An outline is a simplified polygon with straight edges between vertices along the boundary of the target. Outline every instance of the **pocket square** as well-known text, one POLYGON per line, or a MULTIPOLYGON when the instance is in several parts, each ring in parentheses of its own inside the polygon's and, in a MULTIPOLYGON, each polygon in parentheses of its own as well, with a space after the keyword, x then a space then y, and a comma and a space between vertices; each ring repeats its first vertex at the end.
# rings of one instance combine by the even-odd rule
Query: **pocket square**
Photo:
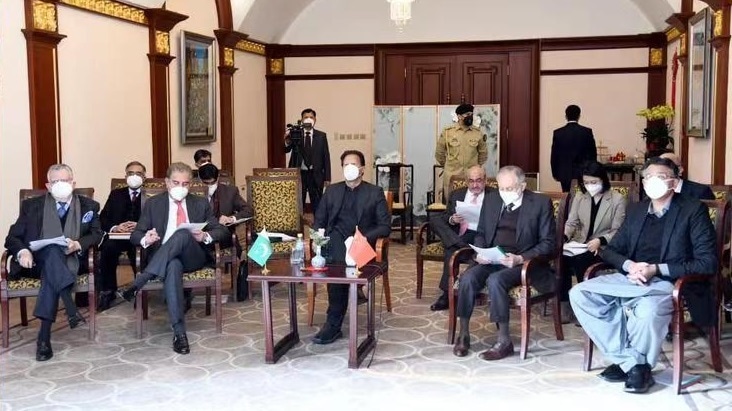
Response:
POLYGON ((87 211, 82 218, 82 223, 89 223, 92 219, 94 215, 94 212, 92 211, 87 211))

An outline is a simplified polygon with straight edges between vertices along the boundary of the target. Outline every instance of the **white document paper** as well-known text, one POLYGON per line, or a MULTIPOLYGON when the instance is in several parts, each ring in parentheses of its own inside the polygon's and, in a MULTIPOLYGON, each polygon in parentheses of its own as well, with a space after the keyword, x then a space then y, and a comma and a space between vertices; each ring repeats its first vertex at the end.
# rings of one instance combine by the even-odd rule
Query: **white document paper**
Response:
POLYGON ((571 241, 563 244, 563 255, 568 256, 574 256, 585 253, 588 249, 587 244, 580 243, 575 241, 571 241))
POLYGON ((484 260, 493 262, 497 262, 506 256, 505 252, 499 247, 485 248, 478 248, 473 245, 469 245, 477 254, 479 256, 484 260))
POLYGON ((63 247, 67 247, 68 243, 67 244, 67 239, 63 236, 47 239, 43 239, 29 242, 29 246, 31 251, 37 251, 49 245, 58 245, 63 247))
POLYGON ((190 231, 203 230, 207 224, 206 222, 202 223, 183 223, 177 226, 176 231, 181 230, 186 230, 190 231))
POLYGON ((112 232, 108 233, 108 238, 111 240, 129 240, 131 236, 131 233, 119 233, 112 232))
POLYGON ((239 224, 243 222, 245 222, 252 219, 254 217, 246 217, 244 218, 238 219, 230 223, 225 224, 225 226, 230 226, 239 224))
POLYGON ((461 201, 456 201, 456 213, 464 218, 468 225, 478 225, 479 221, 481 206, 480 204, 473 204, 461 201))
POLYGON ((267 236, 271 238, 280 238, 282 242, 289 242, 298 240, 296 238, 283 233, 279 233, 267 232, 267 236))

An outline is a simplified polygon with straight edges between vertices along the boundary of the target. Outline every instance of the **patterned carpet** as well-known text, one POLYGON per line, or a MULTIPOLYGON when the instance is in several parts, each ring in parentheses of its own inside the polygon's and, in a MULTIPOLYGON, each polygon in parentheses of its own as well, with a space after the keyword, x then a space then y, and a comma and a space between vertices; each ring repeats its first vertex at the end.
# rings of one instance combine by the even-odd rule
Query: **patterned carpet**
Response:
MULTIPOLYGON (((601 353, 596 354, 593 372, 581 372, 583 331, 573 325, 565 326, 565 341, 556 341, 551 322, 536 309, 533 315, 529 357, 522 362, 517 355, 491 364, 480 360, 476 355, 495 340, 495 327, 487 322, 485 310, 476 311, 472 325, 473 349, 467 358, 455 358, 446 342, 446 312, 431 313, 429 306, 435 297, 440 264, 426 262, 425 296, 420 301, 414 297, 415 279, 414 246, 393 244, 390 255, 393 313, 377 311, 378 345, 368 368, 347 370, 347 342, 344 338, 329 346, 315 346, 308 341, 318 328, 306 326, 304 288, 299 289, 301 342, 275 365, 264 364, 261 301, 258 292, 253 300, 242 303, 228 302, 224 307, 224 331, 215 335, 213 318, 204 316, 203 305, 197 304, 187 315, 191 354, 183 356, 173 353, 166 312, 159 298, 151 300, 150 313, 142 340, 136 339, 132 305, 122 303, 99 315, 96 341, 87 341, 87 327, 70 330, 64 320, 57 323, 52 336, 54 359, 41 364, 34 360, 37 320, 26 328, 19 325, 11 329, 11 348, 0 352, 0 411, 28 409, 108 409, 157 410, 166 405, 178 410, 234 409, 239 410, 333 409, 347 406, 349 410, 398 409, 448 410, 463 406, 514 407, 548 406, 565 409, 688 409, 711 410, 732 409, 731 359, 732 336, 728 325, 722 342, 725 372, 717 375, 711 369, 704 339, 686 341, 686 363, 691 373, 702 375, 702 381, 679 397, 659 381, 647 395, 625 394, 621 385, 605 383, 595 376, 603 365, 601 353)), ((274 289, 276 332, 286 331, 286 293, 281 285, 274 289)), ((324 321, 326 304, 324 287, 319 288, 315 325, 324 321)), ((666 356, 654 371, 658 381, 668 374, 671 347, 667 345, 666 356)), ((515 343, 519 341, 520 324, 514 315, 510 326, 515 343)), ((380 285, 376 298, 382 299, 380 285)), ((18 316, 15 303, 12 316, 18 316)))

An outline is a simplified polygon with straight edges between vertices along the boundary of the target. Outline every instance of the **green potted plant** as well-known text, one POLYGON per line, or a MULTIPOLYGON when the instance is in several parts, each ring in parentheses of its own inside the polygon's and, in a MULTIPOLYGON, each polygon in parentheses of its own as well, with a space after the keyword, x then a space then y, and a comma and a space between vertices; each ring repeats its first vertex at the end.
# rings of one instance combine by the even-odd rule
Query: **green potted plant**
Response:
POLYGON ((671 135, 673 130, 670 123, 675 115, 675 109, 666 103, 649 108, 645 108, 637 112, 637 115, 647 120, 647 126, 640 135, 645 141, 646 145, 647 157, 654 156, 670 148, 673 148, 674 143, 674 139, 671 135))

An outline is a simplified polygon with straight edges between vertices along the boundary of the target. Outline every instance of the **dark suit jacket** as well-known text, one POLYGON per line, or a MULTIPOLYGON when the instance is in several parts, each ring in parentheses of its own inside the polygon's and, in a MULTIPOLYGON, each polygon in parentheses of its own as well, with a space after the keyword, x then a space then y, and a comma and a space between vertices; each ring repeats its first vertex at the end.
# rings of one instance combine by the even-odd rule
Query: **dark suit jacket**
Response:
POLYGON ((223 215, 230 216, 234 216, 238 219, 250 217, 254 214, 252 209, 241 196, 237 187, 235 186, 223 185, 219 184, 211 199, 212 210, 217 218, 223 215), (218 211, 216 208, 216 204, 218 204, 218 211))
MULTIPOLYGON (((310 160, 313 172, 313 176, 318 187, 323 187, 324 181, 331 181, 331 172, 330 157, 326 133, 314 129, 312 137, 312 156, 310 160)), ((291 156, 287 167, 300 169, 302 161, 301 156, 291 156)), ((295 144, 285 145, 285 153, 291 152, 295 144)), ((302 145, 305 142, 298 144, 299 153, 303 153, 302 145)), ((305 131, 303 131, 303 138, 305 138, 305 131)))
MULTIPOLYGON (((148 259, 160 247, 166 231, 167 227, 169 211, 169 196, 167 192, 163 192, 148 199, 143 207, 141 215, 136 228, 131 235, 130 240, 134 245, 140 245, 140 242, 148 230, 155 228, 161 239, 147 249, 148 255, 148 259)), ((210 234, 214 242, 221 241, 230 235, 229 231, 223 226, 219 224, 218 219, 215 217, 208 201, 205 197, 189 194, 185 199, 189 223, 199 223, 208 222, 204 230, 210 234)), ((205 246, 201 242, 201 246, 205 246)))
MULTIPOLYGON (((390 219, 384 193, 381 188, 362 180, 361 189, 366 190, 366 200, 358 203, 356 210, 351 210, 357 214, 357 227, 373 246, 378 238, 389 236, 391 232, 390 219)), ((341 207, 346 188, 346 182, 339 182, 328 186, 321 200, 320 206, 316 210, 313 229, 326 228, 326 235, 330 235, 330 231, 334 227, 337 217, 341 211, 341 207)))
MULTIPOLYGON (((519 213, 516 232, 516 240, 519 253, 525 261, 540 256, 553 256, 556 251, 556 226, 551 199, 543 195, 526 190, 525 189, 521 205, 518 209, 519 213)), ((503 205, 503 201, 497 191, 492 191, 485 194, 474 246, 481 248, 491 247, 496 230, 503 205)), ((541 292, 551 291, 554 287, 554 277, 547 265, 543 270, 533 271, 531 278, 532 284, 541 292)))
POLYGON ((128 221, 136 221, 140 218, 142 194, 138 195, 134 205, 131 200, 128 187, 114 189, 111 191, 107 200, 100 214, 101 226, 105 232, 110 232, 112 227, 128 221))
POLYGON ((702 184, 689 180, 684 180, 681 189, 681 194, 689 196, 696 199, 703 200, 715 200, 714 194, 710 187, 707 185, 702 184))
MULTIPOLYGON (((708 208, 698 200, 684 195, 674 195, 666 216, 661 247, 660 263, 668 264, 669 276, 659 276, 663 279, 672 282, 681 277, 691 274, 703 274, 714 275, 718 268, 718 262, 716 246, 716 234, 708 213, 708 208)), ((623 273, 621 265, 635 253, 649 207, 650 201, 646 200, 629 207, 625 221, 609 244, 601 251, 600 255, 604 261, 611 264, 623 273)), ((699 325, 707 325, 711 319, 715 318, 714 299, 708 294, 709 290, 705 287, 704 289, 692 288, 690 293, 685 294, 693 320, 699 325)))
POLYGON ((568 183, 574 178, 581 178, 582 169, 586 161, 597 161, 597 151, 592 129, 582 126, 575 122, 569 122, 564 126, 555 130, 553 134, 553 140, 551 152, 551 165, 553 178, 557 181, 568 183))
MULTIPOLYGON (((14 259, 22 249, 29 249, 31 241, 41 239, 43 224, 43 213, 46 195, 27 199, 22 202, 18 219, 11 227, 5 241, 5 247, 13 257, 13 263, 11 267, 11 275, 16 276, 22 268, 14 259)), ((93 218, 87 222, 80 222, 80 236, 77 240, 81 246, 83 256, 89 247, 99 244, 103 236, 99 216, 99 203, 85 196, 74 195, 72 201, 78 201, 80 206, 80 215, 82 219, 87 212, 93 212, 93 218)), ((85 259, 81 257, 80 261, 82 270, 86 268, 85 259)))

